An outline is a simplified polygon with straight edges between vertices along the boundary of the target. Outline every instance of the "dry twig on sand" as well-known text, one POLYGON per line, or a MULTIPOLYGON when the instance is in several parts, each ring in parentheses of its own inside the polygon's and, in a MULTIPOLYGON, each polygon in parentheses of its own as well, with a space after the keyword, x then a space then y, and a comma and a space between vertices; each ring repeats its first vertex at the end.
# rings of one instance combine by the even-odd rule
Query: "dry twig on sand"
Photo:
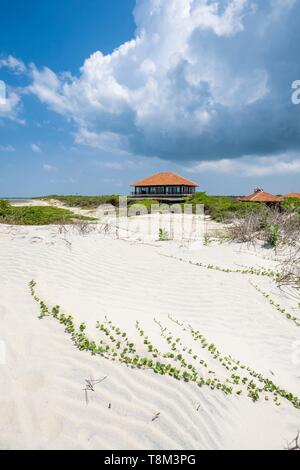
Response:
POLYGON ((95 385, 96 385, 102 382, 106 379, 107 379, 107 376, 104 377, 104 378, 97 380, 90 379, 86 379, 86 385, 84 389, 83 390, 85 393, 85 397, 86 403, 88 406, 89 401, 88 400, 88 392, 95 392, 95 385))
POLYGON ((152 422, 153 422, 159 418, 160 414, 160 412, 158 412, 158 414, 157 412, 153 418, 152 417, 152 422))

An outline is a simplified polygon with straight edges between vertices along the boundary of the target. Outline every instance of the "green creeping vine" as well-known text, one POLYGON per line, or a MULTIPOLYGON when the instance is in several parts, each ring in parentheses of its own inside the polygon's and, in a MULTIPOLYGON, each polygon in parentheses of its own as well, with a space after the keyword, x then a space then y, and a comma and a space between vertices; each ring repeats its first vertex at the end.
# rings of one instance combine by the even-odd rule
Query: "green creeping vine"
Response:
MULTIPOLYGON (((224 383, 216 377, 216 373, 212 370, 208 370, 208 363, 202 359, 198 360, 198 355, 193 352, 193 350, 183 346, 180 338, 174 338, 173 334, 164 327, 161 322, 154 319, 155 323, 160 327, 161 335, 164 338, 171 348, 171 352, 165 353, 164 357, 172 358, 174 361, 178 361, 186 370, 184 374, 184 381, 190 381, 197 382, 199 386, 208 386, 212 389, 222 390, 225 394, 229 395, 233 393, 233 387, 229 385, 232 382, 227 379, 224 383), (185 355, 186 353, 189 357, 191 359, 198 362, 207 376, 205 379, 204 374, 200 377, 193 363, 186 362, 185 355)), ((239 395, 243 392, 242 391, 235 392, 239 395)), ((171 316, 168 318, 173 320, 171 316)))
POLYGON ((105 317, 105 322, 97 322, 96 328, 100 331, 101 337, 97 343, 89 339, 86 333, 86 324, 82 323, 76 327, 72 316, 62 313, 60 306, 55 306, 51 309, 40 299, 36 292, 36 281, 31 281, 29 285, 31 294, 40 307, 40 319, 50 315, 65 326, 65 331, 70 334, 73 342, 79 350, 89 352, 93 355, 99 355, 107 359, 120 362, 135 368, 152 370, 155 374, 168 375, 175 379, 194 383, 201 387, 205 386, 222 391, 227 395, 235 394, 239 396, 246 392, 248 397, 255 402, 260 399, 260 395, 264 394, 265 401, 272 398, 276 405, 280 405, 279 396, 291 402, 295 408, 300 408, 300 399, 287 391, 278 387, 270 380, 246 366, 235 360, 230 356, 222 356, 215 345, 210 343, 199 331, 195 331, 190 325, 183 324, 169 316, 169 319, 184 331, 190 333, 195 342, 200 343, 202 349, 207 350, 212 357, 213 363, 220 368, 224 374, 223 381, 218 378, 215 371, 210 369, 207 362, 199 357, 199 354, 184 346, 180 337, 175 338, 172 333, 165 328, 160 321, 154 320, 160 329, 161 335, 169 346, 169 350, 163 354, 156 348, 137 321, 135 325, 138 335, 143 341, 143 346, 146 351, 143 355, 138 354, 136 345, 128 338, 127 333, 115 325, 105 317))
POLYGON ((256 285, 249 281, 249 282, 256 290, 258 292, 271 304, 276 310, 285 316, 288 320, 292 321, 295 325, 299 327, 300 325, 300 319, 297 317, 291 314, 284 308, 278 303, 277 303, 272 299, 270 295, 262 290, 256 285))
MULTIPOLYGON (((237 273, 245 275, 263 276, 273 278, 276 282, 281 278, 282 274, 278 272, 271 270, 267 270, 259 269, 251 267, 243 269, 234 269, 222 268, 216 265, 192 262, 192 261, 181 258, 178 258, 172 255, 160 254, 163 256, 177 260, 192 265, 201 267, 206 269, 213 270, 226 273, 237 273)), ((269 294, 263 291, 256 285, 249 281, 250 284, 262 295, 269 301, 270 305, 274 306, 279 312, 285 315, 288 320, 293 321, 296 326, 300 326, 300 319, 297 317, 291 314, 284 308, 279 304, 272 300, 269 294)), ((300 302, 298 306, 300 309, 300 302)))
POLYGON ((187 260, 183 258, 179 258, 172 255, 168 255, 160 253, 163 257, 171 258, 181 262, 211 270, 227 273, 237 273, 245 275, 250 275, 263 276, 270 277, 275 279, 279 279, 281 275, 280 273, 269 269, 260 269, 252 267, 247 268, 243 269, 235 269, 223 268, 219 266, 211 264, 207 264, 200 262, 194 262, 190 260, 187 260))
MULTIPOLYGON (((276 405, 280 406, 279 396, 291 402, 295 408, 300 409, 300 399, 289 392, 275 385, 271 380, 266 378, 261 374, 243 364, 239 361, 234 359, 229 355, 223 357, 214 344, 209 344, 208 340, 198 331, 195 331, 190 325, 186 325, 174 319, 169 314, 169 319, 179 326, 185 331, 190 331, 195 342, 200 342, 203 348, 207 349, 214 359, 219 361, 224 368, 232 373, 231 377, 236 385, 242 383, 245 385, 248 383, 247 388, 249 397, 256 401, 260 398, 260 393, 269 392, 273 394, 276 405), (242 377, 237 374, 246 372, 250 374, 251 380, 246 377, 242 377), (256 379, 260 384, 260 388, 255 381, 256 379)), ((267 401, 269 396, 264 396, 267 401)))

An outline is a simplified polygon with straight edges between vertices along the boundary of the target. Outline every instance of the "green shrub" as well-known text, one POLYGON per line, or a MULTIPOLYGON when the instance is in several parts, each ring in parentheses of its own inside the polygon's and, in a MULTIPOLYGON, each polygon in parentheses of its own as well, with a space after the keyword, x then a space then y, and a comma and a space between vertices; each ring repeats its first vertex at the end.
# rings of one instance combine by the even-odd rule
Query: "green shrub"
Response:
POLYGON ((65 196, 53 195, 41 197, 35 199, 48 201, 52 199, 59 201, 64 204, 70 207, 77 207, 81 208, 90 209, 96 208, 103 204, 110 204, 116 207, 118 206, 119 199, 119 195, 103 196, 89 196, 69 195, 65 196))
POLYGON ((192 204, 194 212, 197 204, 203 204, 204 206, 205 214, 210 216, 214 220, 218 222, 223 222, 230 221, 231 218, 236 217, 243 217, 247 214, 251 212, 259 212, 262 210, 262 206, 260 204, 252 203, 240 202, 237 198, 233 197, 221 196, 209 196, 203 192, 201 193, 196 193, 192 196, 187 199, 186 203, 192 204))
POLYGON ((282 204, 283 209, 292 212, 297 212, 300 216, 300 199, 294 198, 287 198, 282 204))
POLYGON ((76 220, 81 220, 92 221, 92 218, 76 215, 68 210, 54 207, 28 206, 15 207, 11 205, 6 201, 0 200, 0 223, 3 223, 11 225, 45 225, 63 223, 67 224, 75 221, 76 220))
MULTIPOLYGON (((101 196, 88 196, 70 195, 66 196, 52 195, 48 195, 50 196, 35 198, 37 199, 47 201, 52 200, 56 200, 69 207, 76 207, 84 209, 95 209, 102 205, 111 205, 117 208, 119 207, 119 195, 101 196)), ((135 204, 144 205, 150 214, 152 204, 153 205, 158 204, 158 201, 151 199, 146 199, 138 200, 128 199, 128 208, 135 204)))
MULTIPOLYGON (((260 204, 250 203, 244 203, 233 197, 219 196, 209 196, 203 192, 199 192, 187 198, 185 202, 193 205, 194 212, 195 210, 196 204, 204 204, 206 214, 211 216, 212 219, 219 222, 223 222, 234 216, 242 217, 248 213, 254 211, 260 211, 262 208, 260 204)), ((66 196, 50 195, 51 196, 41 197, 37 199, 47 200, 54 199, 59 201, 69 207, 78 207, 88 209, 93 209, 105 204, 112 204, 115 208, 119 206, 119 195, 103 196, 86 196, 70 195, 66 196)), ((158 204, 158 201, 151 199, 138 200, 130 199, 128 201, 128 209, 134 204, 141 204, 145 206, 150 214, 152 204, 158 204)))
POLYGON ((281 234, 280 226, 277 224, 272 224, 269 229, 269 233, 267 241, 268 242, 270 246, 274 247, 278 246, 280 242, 282 237, 281 234))
POLYGON ((0 200, 0 218, 3 217, 11 211, 11 206, 8 201, 4 200, 0 200))
POLYGON ((260 229, 263 230, 267 228, 268 228, 270 222, 269 221, 269 215, 267 211, 263 210, 260 217, 259 226, 260 229))
POLYGON ((161 228, 159 230, 159 241, 168 241, 170 238, 169 234, 165 229, 161 228))
POLYGON ((134 205, 142 205, 147 208, 148 213, 151 213, 151 209, 153 205, 158 205, 159 203, 158 201, 151 199, 144 199, 142 200, 129 200, 128 203, 128 209, 134 205))

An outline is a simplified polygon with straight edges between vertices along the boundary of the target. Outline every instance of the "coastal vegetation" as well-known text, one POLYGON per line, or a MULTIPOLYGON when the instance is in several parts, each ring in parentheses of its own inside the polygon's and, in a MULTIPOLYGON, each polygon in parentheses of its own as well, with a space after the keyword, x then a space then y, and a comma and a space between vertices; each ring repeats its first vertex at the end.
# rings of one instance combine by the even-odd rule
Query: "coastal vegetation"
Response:
MULTIPOLYGON (((284 258, 281 258, 280 275, 277 275, 277 281, 300 289, 300 199, 289 198, 279 205, 270 206, 263 204, 241 202, 238 198, 221 196, 210 196, 203 192, 198 192, 186 198, 185 202, 193 205, 194 212, 197 204, 204 204, 205 214, 210 216, 212 220, 224 223, 224 228, 222 235, 222 240, 243 243, 251 243, 262 242, 266 247, 275 248, 276 253, 281 249, 285 250, 284 258)), ((30 206, 26 207, 14 206, 4 200, 0 200, 0 223, 16 225, 33 225, 66 224, 82 221, 88 223, 96 220, 91 217, 72 214, 72 208, 93 209, 109 204, 118 210, 119 200, 119 195, 103 196, 64 196, 52 195, 40 198, 50 202, 54 200, 58 201, 66 207, 60 208, 54 206, 30 206)), ((129 213, 144 213, 137 208, 143 206, 148 214, 153 206, 159 202, 151 199, 139 200, 128 199, 128 205, 129 213)), ((163 241, 170 239, 169 234, 162 231, 158 235, 158 240, 163 241)))
POLYGON ((69 195, 64 196, 58 195, 50 195, 48 196, 44 196, 36 198, 35 199, 46 201, 56 200, 69 207, 73 207, 85 209, 94 209, 104 204, 110 204, 117 207, 119 203, 119 195, 101 196, 91 196, 69 195))
POLYGON ((128 337, 127 333, 107 318, 101 322, 97 322, 96 327, 99 333, 99 339, 95 341, 90 339, 87 334, 87 326, 84 322, 77 326, 73 317, 63 313, 60 306, 48 307, 37 293, 36 283, 33 279, 29 284, 31 295, 39 305, 40 311, 40 319, 47 317, 52 317, 65 327, 65 331, 70 335, 75 346, 81 351, 90 352, 93 356, 99 355, 106 359, 119 362, 136 369, 148 369, 157 374, 169 376, 177 380, 194 383, 200 387, 208 387, 212 390, 221 391, 227 395, 248 396, 254 403, 260 400, 273 401, 276 406, 280 406, 282 399, 290 402, 296 408, 300 409, 300 398, 283 388, 278 386, 270 379, 230 356, 222 354, 214 343, 210 342, 201 332, 169 315, 168 320, 172 322, 177 331, 176 334, 157 320, 153 320, 158 327, 160 335, 166 343, 166 352, 160 351, 143 329, 139 321, 135 324, 137 335, 140 339, 139 343, 136 343, 128 337), (195 345, 195 349, 185 346, 184 340, 179 335, 180 330, 185 335, 190 335, 195 345))
POLYGON ((197 204, 203 204, 204 208, 205 214, 210 216, 213 221, 220 222, 228 222, 235 217, 241 218, 250 213, 260 213, 262 209, 262 204, 241 202, 238 198, 227 196, 212 196, 208 195, 204 192, 197 192, 187 199, 186 203, 193 205, 194 212, 197 204))
MULTIPOLYGON (((249 203, 240 201, 237 197, 223 196, 212 196, 208 195, 204 192, 195 192, 192 196, 186 197, 184 203, 192 205, 195 213, 197 204, 204 204, 205 214, 210 216, 214 221, 223 223, 230 222, 235 218, 241 219, 253 214, 263 218, 266 206, 258 203, 249 203)), ((50 195, 37 198, 37 199, 47 201, 56 200, 70 208, 75 207, 85 209, 95 209, 102 205, 109 204, 117 208, 119 207, 119 195, 101 196, 91 196, 69 195, 65 196, 57 195, 50 195)), ((300 199, 289 198, 280 206, 283 212, 289 212, 292 210, 296 211, 300 214, 300 199)), ((128 198, 128 205, 129 209, 133 204, 144 205, 150 214, 152 205, 159 204, 158 200, 152 199, 134 199, 128 198)), ((164 203, 164 205, 173 203, 164 203)))
MULTIPOLYGON (((211 216, 212 219, 218 221, 225 221, 226 219, 235 215, 243 216, 249 212, 258 211, 262 208, 259 204, 247 203, 240 202, 237 198, 222 196, 210 196, 203 192, 204 193, 198 193, 186 198, 185 203, 192 205, 194 210, 195 210, 197 204, 204 204, 206 214, 211 216)), ((103 196, 85 196, 73 195, 65 196, 55 195, 45 196, 37 198, 45 201, 56 200, 69 207, 76 207, 84 209, 95 209, 101 205, 110 204, 117 208, 119 205, 119 195, 103 196)), ((147 198, 148 199, 132 199, 128 198, 128 205, 129 209, 133 204, 144 205, 150 213, 152 205, 160 203, 156 200, 147 198)))
POLYGON ((170 236, 168 232, 165 229, 161 228, 159 230, 159 241, 166 241, 170 240, 170 236))
MULTIPOLYGON (((71 208, 90 209, 96 209, 101 206, 110 205, 117 209, 118 211, 120 199, 120 195, 100 196, 89 196, 71 195, 67 196, 51 195, 37 198, 34 199, 42 200, 48 202, 53 201, 57 201, 66 206, 71 208)), ((150 214, 152 204, 153 205, 158 204, 158 201, 151 199, 146 199, 136 200, 128 199, 128 209, 134 205, 143 205, 147 210, 150 214)))
POLYGON ((5 200, 0 200, 0 223, 12 225, 38 225, 61 224, 69 224, 81 220, 90 221, 95 220, 90 217, 83 216, 74 214, 70 211, 71 210, 48 206, 14 206, 5 200))
POLYGON ((205 214, 210 216, 212 220, 217 222, 230 223, 236 219, 241 220, 252 217, 254 219, 258 220, 261 225, 269 219, 271 214, 281 214, 284 216, 289 215, 292 213, 300 215, 300 199, 292 198, 287 198, 282 204, 269 207, 268 205, 259 203, 247 202, 243 202, 236 197, 224 196, 210 196, 203 192, 198 192, 188 198, 185 202, 193 205, 194 210, 197 204, 203 204, 204 206, 205 214))
MULTIPOLYGON (((294 298, 300 300, 300 266, 299 247, 296 250, 296 256, 291 256, 283 261, 280 266, 280 270, 264 269, 252 267, 248 267, 232 269, 223 267, 217 265, 191 261, 183 258, 179 258, 172 255, 160 254, 163 256, 174 259, 181 262, 187 263, 191 265, 210 270, 230 274, 237 274, 261 277, 267 277, 276 282, 279 287, 288 286, 293 290, 294 298)), ((283 315, 289 320, 293 322, 296 326, 300 326, 300 318, 289 312, 272 298, 269 294, 260 288, 250 280, 249 281, 250 285, 268 301, 270 305, 274 307, 277 311, 283 315)), ((300 301, 296 307, 300 308, 300 301)))
POLYGON ((271 207, 264 206, 257 212, 253 211, 246 214, 242 217, 236 217, 231 220, 231 224, 228 228, 228 239, 240 242, 253 242, 259 240, 265 242, 265 244, 275 248, 280 245, 285 246, 296 246, 300 239, 300 201, 298 200, 295 202, 287 201, 280 207, 271 207))

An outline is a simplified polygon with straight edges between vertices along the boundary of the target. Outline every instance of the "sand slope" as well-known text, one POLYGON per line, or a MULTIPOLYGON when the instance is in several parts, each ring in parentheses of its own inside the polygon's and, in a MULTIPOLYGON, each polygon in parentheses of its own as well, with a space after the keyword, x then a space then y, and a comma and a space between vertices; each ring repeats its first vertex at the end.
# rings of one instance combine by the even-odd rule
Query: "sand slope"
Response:
MULTIPOLYGON (((169 377, 156 375, 151 371, 137 370, 77 351, 63 329, 53 318, 38 319, 38 306, 29 294, 28 284, 31 279, 37 280, 40 296, 51 305, 59 304, 79 322, 86 321, 90 335, 96 335, 94 325, 106 315, 133 335, 135 321, 139 320, 149 335, 160 344, 153 316, 168 324, 168 314, 191 324, 218 345, 219 349, 243 361, 268 376, 271 370, 277 383, 300 396, 300 380, 299 365, 293 359, 294 344, 300 340, 300 330, 278 313, 249 283, 249 276, 211 271, 164 256, 164 254, 231 267, 239 265, 272 267, 272 262, 245 248, 225 245, 192 249, 172 243, 141 244, 112 239, 96 233, 87 235, 69 234, 66 241, 56 228, 15 228, 0 226, 0 311, 1 325, 0 338, 6 345, 6 364, 0 366, 0 448, 50 449, 198 449, 261 448, 280 449, 294 437, 300 425, 300 412, 285 401, 280 408, 266 402, 252 403, 248 398, 228 397, 220 392, 177 381, 169 377), (85 400, 85 379, 100 379, 106 377, 89 395, 89 404, 85 400), (158 412, 158 419, 151 421, 158 412)), ((270 292, 290 309, 294 306, 292 300, 282 295, 269 279, 258 279, 260 287, 270 292)))

